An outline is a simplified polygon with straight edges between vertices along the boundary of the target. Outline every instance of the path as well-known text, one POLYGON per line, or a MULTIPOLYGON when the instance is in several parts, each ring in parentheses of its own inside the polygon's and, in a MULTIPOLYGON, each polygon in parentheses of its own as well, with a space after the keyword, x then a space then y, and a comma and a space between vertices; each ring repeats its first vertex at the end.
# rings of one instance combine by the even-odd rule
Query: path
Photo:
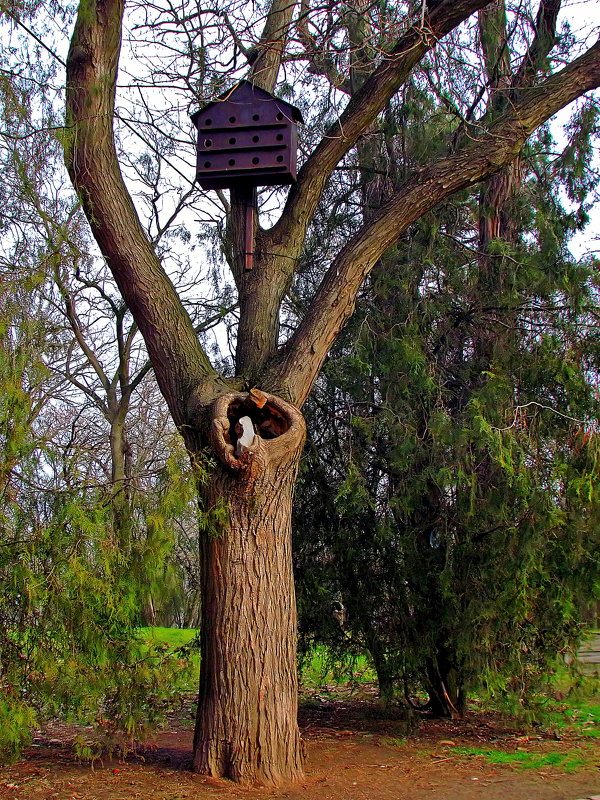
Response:
POLYGON ((76 763, 69 743, 76 729, 63 725, 39 737, 19 763, 0 770, 0 800, 584 800, 600 800, 599 740, 567 735, 561 738, 539 731, 525 733, 507 725, 498 715, 475 713, 465 720, 423 720, 414 736, 407 740, 402 734, 400 721, 382 717, 377 709, 350 703, 333 703, 321 709, 303 709, 301 722, 308 755, 305 780, 299 785, 276 790, 238 787, 226 781, 203 778, 187 772, 192 744, 191 717, 175 720, 171 730, 158 734, 154 745, 123 761, 99 762, 93 767, 76 763), (531 754, 567 753, 583 757, 582 766, 572 772, 546 765, 524 770, 515 764, 491 764, 482 753, 489 749, 531 754))

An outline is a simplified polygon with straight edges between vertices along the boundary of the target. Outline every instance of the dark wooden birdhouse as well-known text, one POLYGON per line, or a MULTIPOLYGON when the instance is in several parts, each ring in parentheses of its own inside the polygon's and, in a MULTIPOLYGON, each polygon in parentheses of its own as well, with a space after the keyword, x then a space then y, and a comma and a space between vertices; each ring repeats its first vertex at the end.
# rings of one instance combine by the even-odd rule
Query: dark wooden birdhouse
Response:
POLYGON ((206 189, 284 185, 295 183, 297 171, 296 161, 297 151, 297 123, 302 121, 301 113, 297 108, 246 81, 241 81, 232 89, 192 115, 192 119, 198 131, 197 160, 197 175, 200 186, 206 189))

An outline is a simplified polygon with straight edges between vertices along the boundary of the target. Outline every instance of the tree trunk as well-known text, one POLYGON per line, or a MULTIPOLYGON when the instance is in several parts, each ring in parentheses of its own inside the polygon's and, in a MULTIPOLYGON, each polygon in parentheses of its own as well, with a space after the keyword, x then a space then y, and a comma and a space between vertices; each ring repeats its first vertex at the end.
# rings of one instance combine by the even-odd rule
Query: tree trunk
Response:
POLYGON ((128 403, 121 403, 115 412, 109 416, 110 430, 109 437, 111 457, 111 504, 114 532, 122 552, 126 554, 131 552, 133 536, 133 520, 131 502, 131 469, 128 460, 129 445, 127 439, 127 432, 125 421, 129 405, 128 403))
POLYGON ((397 693, 397 688, 395 676, 390 670, 384 654, 380 659, 375 657, 372 650, 371 654, 376 673, 379 691, 379 696, 385 703, 389 703, 395 701, 397 693))
POLYGON ((466 697, 460 671, 446 653, 439 653, 426 661, 427 689, 429 696, 428 709, 436 716, 453 719, 460 718, 464 715, 466 704, 466 697))
POLYGON ((227 522, 203 533, 201 547, 203 572, 202 651, 199 704, 194 744, 193 770, 205 774, 230 778, 239 782, 275 785, 300 779, 302 775, 302 751, 297 719, 296 613, 291 554, 291 508, 293 489, 305 433, 303 417, 297 409, 272 395, 225 394, 212 407, 210 437, 214 453, 219 459, 203 492, 207 509, 226 509, 227 522), (241 444, 241 419, 251 418, 256 435, 249 445, 241 444))

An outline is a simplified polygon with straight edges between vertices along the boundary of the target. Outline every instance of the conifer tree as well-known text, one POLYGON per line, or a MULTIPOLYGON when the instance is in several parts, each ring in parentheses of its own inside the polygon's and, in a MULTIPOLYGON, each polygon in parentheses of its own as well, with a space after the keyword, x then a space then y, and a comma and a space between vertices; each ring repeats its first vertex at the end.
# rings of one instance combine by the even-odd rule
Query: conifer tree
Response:
MULTIPOLYGON (((583 103, 570 123, 570 141, 559 154, 547 128, 527 144, 516 160, 483 184, 477 193, 464 192, 419 221, 375 266, 350 330, 334 350, 314 397, 315 438, 299 497, 297 558, 305 636, 324 635, 339 648, 365 646, 371 653, 384 697, 424 687, 430 711, 450 716, 463 713, 467 688, 482 682, 505 687, 515 680, 521 688, 582 634, 585 605, 599 592, 592 554, 598 545, 595 452, 597 349, 595 261, 574 259, 567 248, 571 236, 585 225, 587 194, 594 186, 590 141, 596 129, 597 110, 593 103, 583 103), (333 596, 346 606, 345 628, 340 632, 326 610, 333 596), (574 191, 569 190, 570 174, 581 176, 574 191), (345 406, 351 410, 351 421, 340 412, 345 406)), ((536 21, 537 36, 519 63, 508 40, 505 5, 496 1, 479 14, 479 40, 487 74, 487 114, 501 114, 516 87, 535 82, 556 43, 557 4, 541 4, 536 21)), ((414 83, 402 107, 389 109, 393 128, 379 157, 387 175, 402 174, 408 161, 426 158, 440 145, 439 122, 454 86, 449 76, 443 90, 423 76, 414 83), (404 148, 394 154, 393 142, 400 128, 404 148), (410 111, 430 119, 415 129, 410 111)))

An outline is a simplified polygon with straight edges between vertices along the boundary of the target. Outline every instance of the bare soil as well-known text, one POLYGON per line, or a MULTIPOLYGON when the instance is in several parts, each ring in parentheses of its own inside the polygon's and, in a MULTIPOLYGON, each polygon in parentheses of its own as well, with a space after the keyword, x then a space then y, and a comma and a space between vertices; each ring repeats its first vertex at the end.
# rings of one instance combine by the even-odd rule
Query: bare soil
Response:
POLYGON ((307 752, 305 780, 299 785, 278 789, 239 787, 227 781, 200 777, 189 772, 192 737, 192 723, 189 710, 172 718, 170 728, 158 734, 153 742, 122 760, 98 761, 93 765, 77 763, 71 744, 78 728, 57 724, 40 733, 19 763, 0 770, 0 798, 8 800, 217 800, 266 800, 273 797, 294 800, 486 800, 576 800, 593 797, 600 800, 600 740, 568 734, 559 738, 550 731, 520 729, 496 715, 473 712, 463 721, 419 720, 418 730, 406 738, 406 719, 392 718, 371 701, 328 702, 317 699, 301 710, 300 720, 307 752), (483 756, 457 752, 462 747, 490 748, 509 752, 582 754, 586 764, 569 774, 558 768, 524 769, 511 765, 490 765, 483 756))

